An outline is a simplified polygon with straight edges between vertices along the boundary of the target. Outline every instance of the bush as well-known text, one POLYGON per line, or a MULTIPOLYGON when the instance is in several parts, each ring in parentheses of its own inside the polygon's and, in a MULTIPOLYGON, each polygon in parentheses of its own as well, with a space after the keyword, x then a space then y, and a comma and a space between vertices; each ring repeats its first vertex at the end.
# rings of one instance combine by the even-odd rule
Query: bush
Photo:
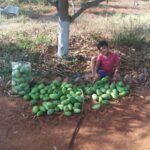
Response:
POLYGON ((125 28, 119 32, 120 33, 115 34, 114 41, 117 45, 121 46, 125 46, 132 47, 136 49, 140 49, 146 45, 150 43, 150 41, 147 41, 145 36, 145 32, 143 27, 138 27, 136 28, 125 28))

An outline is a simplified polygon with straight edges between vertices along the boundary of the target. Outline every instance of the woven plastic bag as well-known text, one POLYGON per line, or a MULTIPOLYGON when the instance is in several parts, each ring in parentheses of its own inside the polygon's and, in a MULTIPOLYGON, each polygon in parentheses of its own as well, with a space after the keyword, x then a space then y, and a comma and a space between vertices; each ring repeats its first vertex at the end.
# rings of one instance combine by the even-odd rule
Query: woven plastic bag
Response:
POLYGON ((31 77, 31 63, 29 62, 12 62, 12 90, 13 94, 22 95, 23 95, 27 94, 30 90, 30 83, 32 78, 31 77))

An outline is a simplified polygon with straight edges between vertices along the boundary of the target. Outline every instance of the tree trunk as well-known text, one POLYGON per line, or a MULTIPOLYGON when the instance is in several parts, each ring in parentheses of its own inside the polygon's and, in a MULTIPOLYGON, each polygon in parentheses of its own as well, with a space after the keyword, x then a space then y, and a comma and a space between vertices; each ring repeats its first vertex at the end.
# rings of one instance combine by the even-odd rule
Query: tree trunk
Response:
POLYGON ((69 33, 70 21, 70 17, 68 11, 69 6, 68 1, 69 0, 59 0, 58 3, 58 10, 59 22, 58 29, 59 29, 58 33, 59 31, 58 36, 58 57, 61 58, 66 57, 68 56, 68 52, 69 38, 69 33))

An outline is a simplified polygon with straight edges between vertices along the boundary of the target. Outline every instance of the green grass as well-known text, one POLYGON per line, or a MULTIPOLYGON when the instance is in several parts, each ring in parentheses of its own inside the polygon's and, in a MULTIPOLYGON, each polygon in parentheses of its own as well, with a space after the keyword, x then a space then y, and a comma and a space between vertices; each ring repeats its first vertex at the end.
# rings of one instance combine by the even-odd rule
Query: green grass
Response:
POLYGON ((136 49, 141 49, 145 46, 146 46, 150 45, 150 41, 148 40, 146 40, 146 38, 145 34, 141 34, 140 33, 142 30, 143 32, 144 33, 145 31, 143 27, 138 27, 136 28, 130 29, 126 29, 126 28, 121 31, 114 36, 114 43, 115 43, 120 46, 132 47, 136 49))

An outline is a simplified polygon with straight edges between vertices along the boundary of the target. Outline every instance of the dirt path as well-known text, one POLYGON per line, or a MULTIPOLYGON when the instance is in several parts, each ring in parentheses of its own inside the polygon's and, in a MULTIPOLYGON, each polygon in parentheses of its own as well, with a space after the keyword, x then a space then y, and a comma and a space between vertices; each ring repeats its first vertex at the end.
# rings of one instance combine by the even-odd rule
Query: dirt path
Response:
MULTIPOLYGON (((74 150, 135 150, 149 150, 150 148, 150 95, 148 95, 149 91, 143 91, 145 90, 137 92, 140 94, 145 96, 144 100, 134 96, 134 97, 122 99, 122 101, 118 103, 114 103, 112 108, 105 108, 98 112, 94 112, 90 110, 88 106, 87 107, 84 120, 77 137, 74 146, 74 150)), ((67 150, 68 145, 73 132, 77 122, 79 118, 78 116, 73 116, 70 118, 66 118, 60 115, 56 115, 51 117, 34 118, 31 112, 30 108, 27 103, 17 98, 13 99, 12 98, 0 97, 0 150, 42 150, 67 150)))

